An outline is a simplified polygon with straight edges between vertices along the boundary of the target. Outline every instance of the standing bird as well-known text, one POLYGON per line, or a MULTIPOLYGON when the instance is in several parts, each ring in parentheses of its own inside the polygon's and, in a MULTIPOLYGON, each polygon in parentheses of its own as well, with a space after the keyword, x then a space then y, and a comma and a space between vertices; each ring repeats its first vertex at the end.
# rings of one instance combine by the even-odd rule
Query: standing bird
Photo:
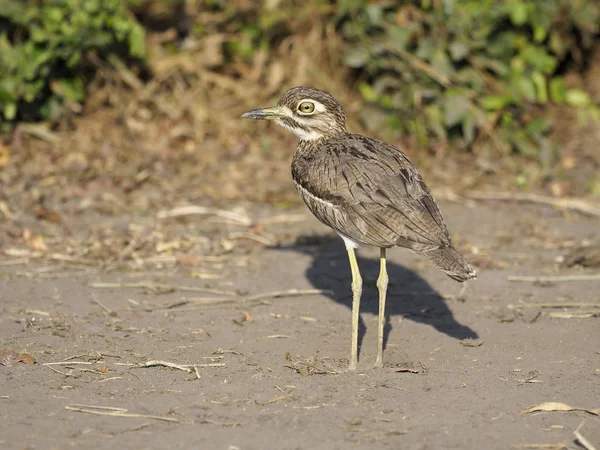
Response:
POLYGON ((362 292, 362 281, 354 250, 361 244, 380 248, 380 272, 377 282, 379 294, 378 349, 375 367, 383 367, 383 331, 385 319, 385 307, 388 278, 386 268, 386 249, 398 246, 426 256, 440 269, 452 278, 460 282, 476 278, 476 271, 453 246, 446 225, 430 190, 408 157, 397 148, 380 141, 348 132, 346 128, 344 110, 332 95, 322 90, 301 86, 288 89, 275 107, 256 109, 242 114, 243 118, 270 120, 299 136, 299 142, 292 161, 292 178, 297 189, 309 209, 321 222, 335 230, 345 242, 352 273, 352 338, 349 370, 356 370, 358 355, 358 332, 360 300, 362 292))

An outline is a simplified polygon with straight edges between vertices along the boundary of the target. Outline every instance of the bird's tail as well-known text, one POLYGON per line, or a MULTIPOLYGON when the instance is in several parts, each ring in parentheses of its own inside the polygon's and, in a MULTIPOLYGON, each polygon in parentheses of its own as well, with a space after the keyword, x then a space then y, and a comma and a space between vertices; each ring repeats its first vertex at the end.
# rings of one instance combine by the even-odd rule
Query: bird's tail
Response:
POLYGON ((450 277, 455 280, 461 282, 477 278, 477 274, 475 269, 457 250, 452 247, 442 247, 429 251, 425 253, 433 263, 450 277))

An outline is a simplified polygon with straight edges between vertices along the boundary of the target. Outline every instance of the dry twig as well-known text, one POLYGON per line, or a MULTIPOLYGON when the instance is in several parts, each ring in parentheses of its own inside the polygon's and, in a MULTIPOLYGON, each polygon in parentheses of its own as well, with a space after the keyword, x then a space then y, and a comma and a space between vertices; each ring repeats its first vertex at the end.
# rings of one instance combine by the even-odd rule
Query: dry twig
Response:
POLYGON ((208 207, 189 205, 191 206, 184 206, 165 211, 161 211, 156 215, 160 219, 190 215, 213 215, 218 217, 239 223, 240 225, 249 226, 252 224, 252 219, 248 216, 231 211, 222 210, 208 207))
POLYGON ((480 200, 512 201, 519 202, 535 203, 548 205, 556 208, 573 210, 589 216, 600 217, 600 208, 594 205, 589 202, 579 198, 556 198, 534 194, 526 193, 491 192, 469 191, 464 196, 471 199, 480 200))
POLYGON ((75 404, 65 406, 65 409, 72 411, 81 412, 98 415, 111 416, 127 418, 144 418, 176 423, 180 423, 180 420, 176 418, 161 416, 127 413, 127 409, 110 407, 90 406, 75 404))
POLYGON ((540 282, 559 282, 582 281, 596 281, 600 280, 600 274, 591 274, 587 275, 575 275, 553 276, 511 276, 507 277, 508 282, 509 281, 540 282))
POLYGON ((185 286, 156 283, 149 281, 139 281, 141 282, 121 283, 91 283, 89 286, 93 288, 108 288, 112 289, 119 288, 145 288, 157 294, 172 292, 176 291, 197 292, 208 293, 218 295, 232 296, 236 294, 230 291, 225 291, 214 289, 204 288, 193 286, 185 286))
POLYGON ((596 450, 596 447, 586 438, 580 433, 580 430, 585 423, 585 419, 577 428, 574 432, 574 434, 578 442, 588 450, 596 450))
POLYGON ((215 368, 226 367, 226 364, 222 363, 209 363, 189 364, 181 365, 165 361, 156 360, 152 360, 144 363, 139 364, 135 367, 145 368, 149 367, 160 366, 167 367, 183 371, 190 373, 197 371, 197 368, 209 368, 207 367, 215 368))

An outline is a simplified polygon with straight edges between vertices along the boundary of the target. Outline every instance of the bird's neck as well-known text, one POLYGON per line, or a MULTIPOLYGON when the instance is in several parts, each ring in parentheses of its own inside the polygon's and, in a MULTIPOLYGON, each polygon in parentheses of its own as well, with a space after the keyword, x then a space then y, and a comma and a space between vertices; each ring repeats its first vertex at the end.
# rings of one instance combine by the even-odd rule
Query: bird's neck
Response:
POLYGON ((300 135, 296 133, 299 139, 299 145, 306 146, 315 146, 320 145, 329 140, 348 134, 345 130, 333 130, 325 133, 318 131, 313 131, 309 132, 304 135, 300 135))

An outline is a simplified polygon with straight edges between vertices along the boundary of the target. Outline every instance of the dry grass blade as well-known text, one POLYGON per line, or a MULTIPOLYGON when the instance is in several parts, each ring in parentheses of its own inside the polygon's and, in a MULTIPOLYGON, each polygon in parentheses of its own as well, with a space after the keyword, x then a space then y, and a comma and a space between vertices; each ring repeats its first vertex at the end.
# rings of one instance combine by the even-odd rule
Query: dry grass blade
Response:
POLYGON ((92 362, 82 361, 59 361, 61 362, 57 362, 43 363, 42 365, 46 366, 59 365, 89 365, 93 364, 92 362))
POLYGON ((509 281, 540 282, 559 282, 582 281, 600 281, 600 274, 590 274, 588 275, 576 275, 554 276, 511 276, 507 277, 508 282, 509 281))
POLYGON ((24 314, 31 315, 39 315, 47 317, 51 316, 50 315, 50 313, 45 311, 32 309, 26 309, 24 312, 24 314))
POLYGON ((465 197, 477 200, 487 200, 510 201, 536 203, 543 204, 562 209, 568 209, 579 212, 583 214, 596 217, 600 217, 600 208, 580 198, 554 198, 535 194, 523 193, 493 192, 486 192, 473 191, 465 193, 465 197))
POLYGON ((482 340, 466 339, 464 339, 460 341, 460 344, 465 347, 479 347, 483 345, 484 341, 482 340))
POLYGON ((580 430, 585 423, 585 419, 577 428, 574 432, 574 434, 577 440, 582 446, 586 448, 586 450, 597 450, 595 446, 586 438, 580 433, 580 430))
POLYGON ((180 365, 172 363, 166 361, 152 360, 144 363, 140 363, 137 367, 144 368, 150 367, 161 366, 179 370, 191 373, 192 369, 188 366, 180 365))
POLYGON ((203 419, 198 422, 200 424, 211 424, 223 427, 232 428, 238 427, 243 425, 243 423, 235 422, 219 422, 208 419, 203 419))
POLYGON ((243 301, 251 301, 262 300, 272 298, 287 297, 291 297, 311 295, 331 295, 334 293, 330 290, 314 289, 308 289, 304 290, 294 289, 288 289, 290 290, 267 292, 263 293, 254 295, 243 298, 243 301))
POLYGON ((127 413, 127 409, 106 407, 90 406, 75 404, 65 406, 66 410, 80 412, 91 414, 127 418, 140 418, 151 419, 175 423, 180 423, 179 419, 170 417, 140 414, 127 413))
POLYGON ((600 317, 600 312, 580 312, 574 313, 568 312, 552 311, 547 313, 548 317, 558 319, 580 319, 593 318, 600 317))
POLYGON ((265 402, 265 405, 274 403, 291 401, 295 399, 295 397, 291 394, 287 394, 289 395, 284 395, 276 397, 273 398, 265 402))
POLYGON ((328 290, 314 289, 298 290, 300 289, 292 289, 288 290, 267 292, 244 297, 237 296, 220 298, 210 297, 201 297, 191 298, 184 301, 177 302, 167 307, 157 308, 155 310, 175 309, 179 312, 197 310, 197 307, 185 308, 177 308, 180 306, 184 306, 190 303, 197 303, 203 306, 228 304, 238 302, 248 306, 253 306, 247 304, 261 304, 265 300, 275 298, 291 297, 315 295, 331 295, 332 291, 328 290))
POLYGON ((538 450, 567 450, 570 448, 564 444, 515 444, 510 446, 511 448, 518 449, 522 449, 527 450, 525 449, 538 450))
POLYGON ((145 288, 157 294, 179 291, 196 292, 208 293, 218 295, 232 296, 236 293, 229 291, 225 291, 214 289, 204 288, 193 286, 169 285, 171 284, 156 283, 149 281, 140 281, 142 282, 120 283, 91 283, 89 286, 93 288, 105 288, 109 289, 124 288, 145 288))
POLYGON ((193 372, 199 368, 206 368, 211 367, 213 368, 226 367, 226 364, 222 363, 209 363, 189 364, 185 364, 181 365, 165 361, 156 360, 152 360, 136 365, 136 367, 143 368, 151 367, 160 366, 171 368, 183 371, 190 373, 193 372))
POLYGON ((162 211, 158 212, 157 217, 161 219, 173 217, 177 217, 191 215, 213 215, 218 217, 239 223, 240 225, 249 226, 253 223, 251 218, 245 215, 230 211, 200 206, 184 206, 171 209, 172 210, 162 211))
POLYGON ((521 410, 520 415, 536 412, 543 412, 566 411, 580 411, 588 413, 596 416, 600 415, 600 408, 593 408, 589 409, 570 406, 566 404, 558 402, 546 402, 521 410))
POLYGON ((0 261, 0 266, 4 266, 19 265, 27 264, 29 262, 29 258, 25 257, 23 258, 19 258, 10 260, 0 261))
POLYGON ((512 309, 535 308, 545 308, 549 309, 562 308, 587 308, 585 307, 593 308, 600 308, 600 303, 594 303, 572 302, 561 302, 557 303, 520 303, 516 305, 508 306, 512 309))

